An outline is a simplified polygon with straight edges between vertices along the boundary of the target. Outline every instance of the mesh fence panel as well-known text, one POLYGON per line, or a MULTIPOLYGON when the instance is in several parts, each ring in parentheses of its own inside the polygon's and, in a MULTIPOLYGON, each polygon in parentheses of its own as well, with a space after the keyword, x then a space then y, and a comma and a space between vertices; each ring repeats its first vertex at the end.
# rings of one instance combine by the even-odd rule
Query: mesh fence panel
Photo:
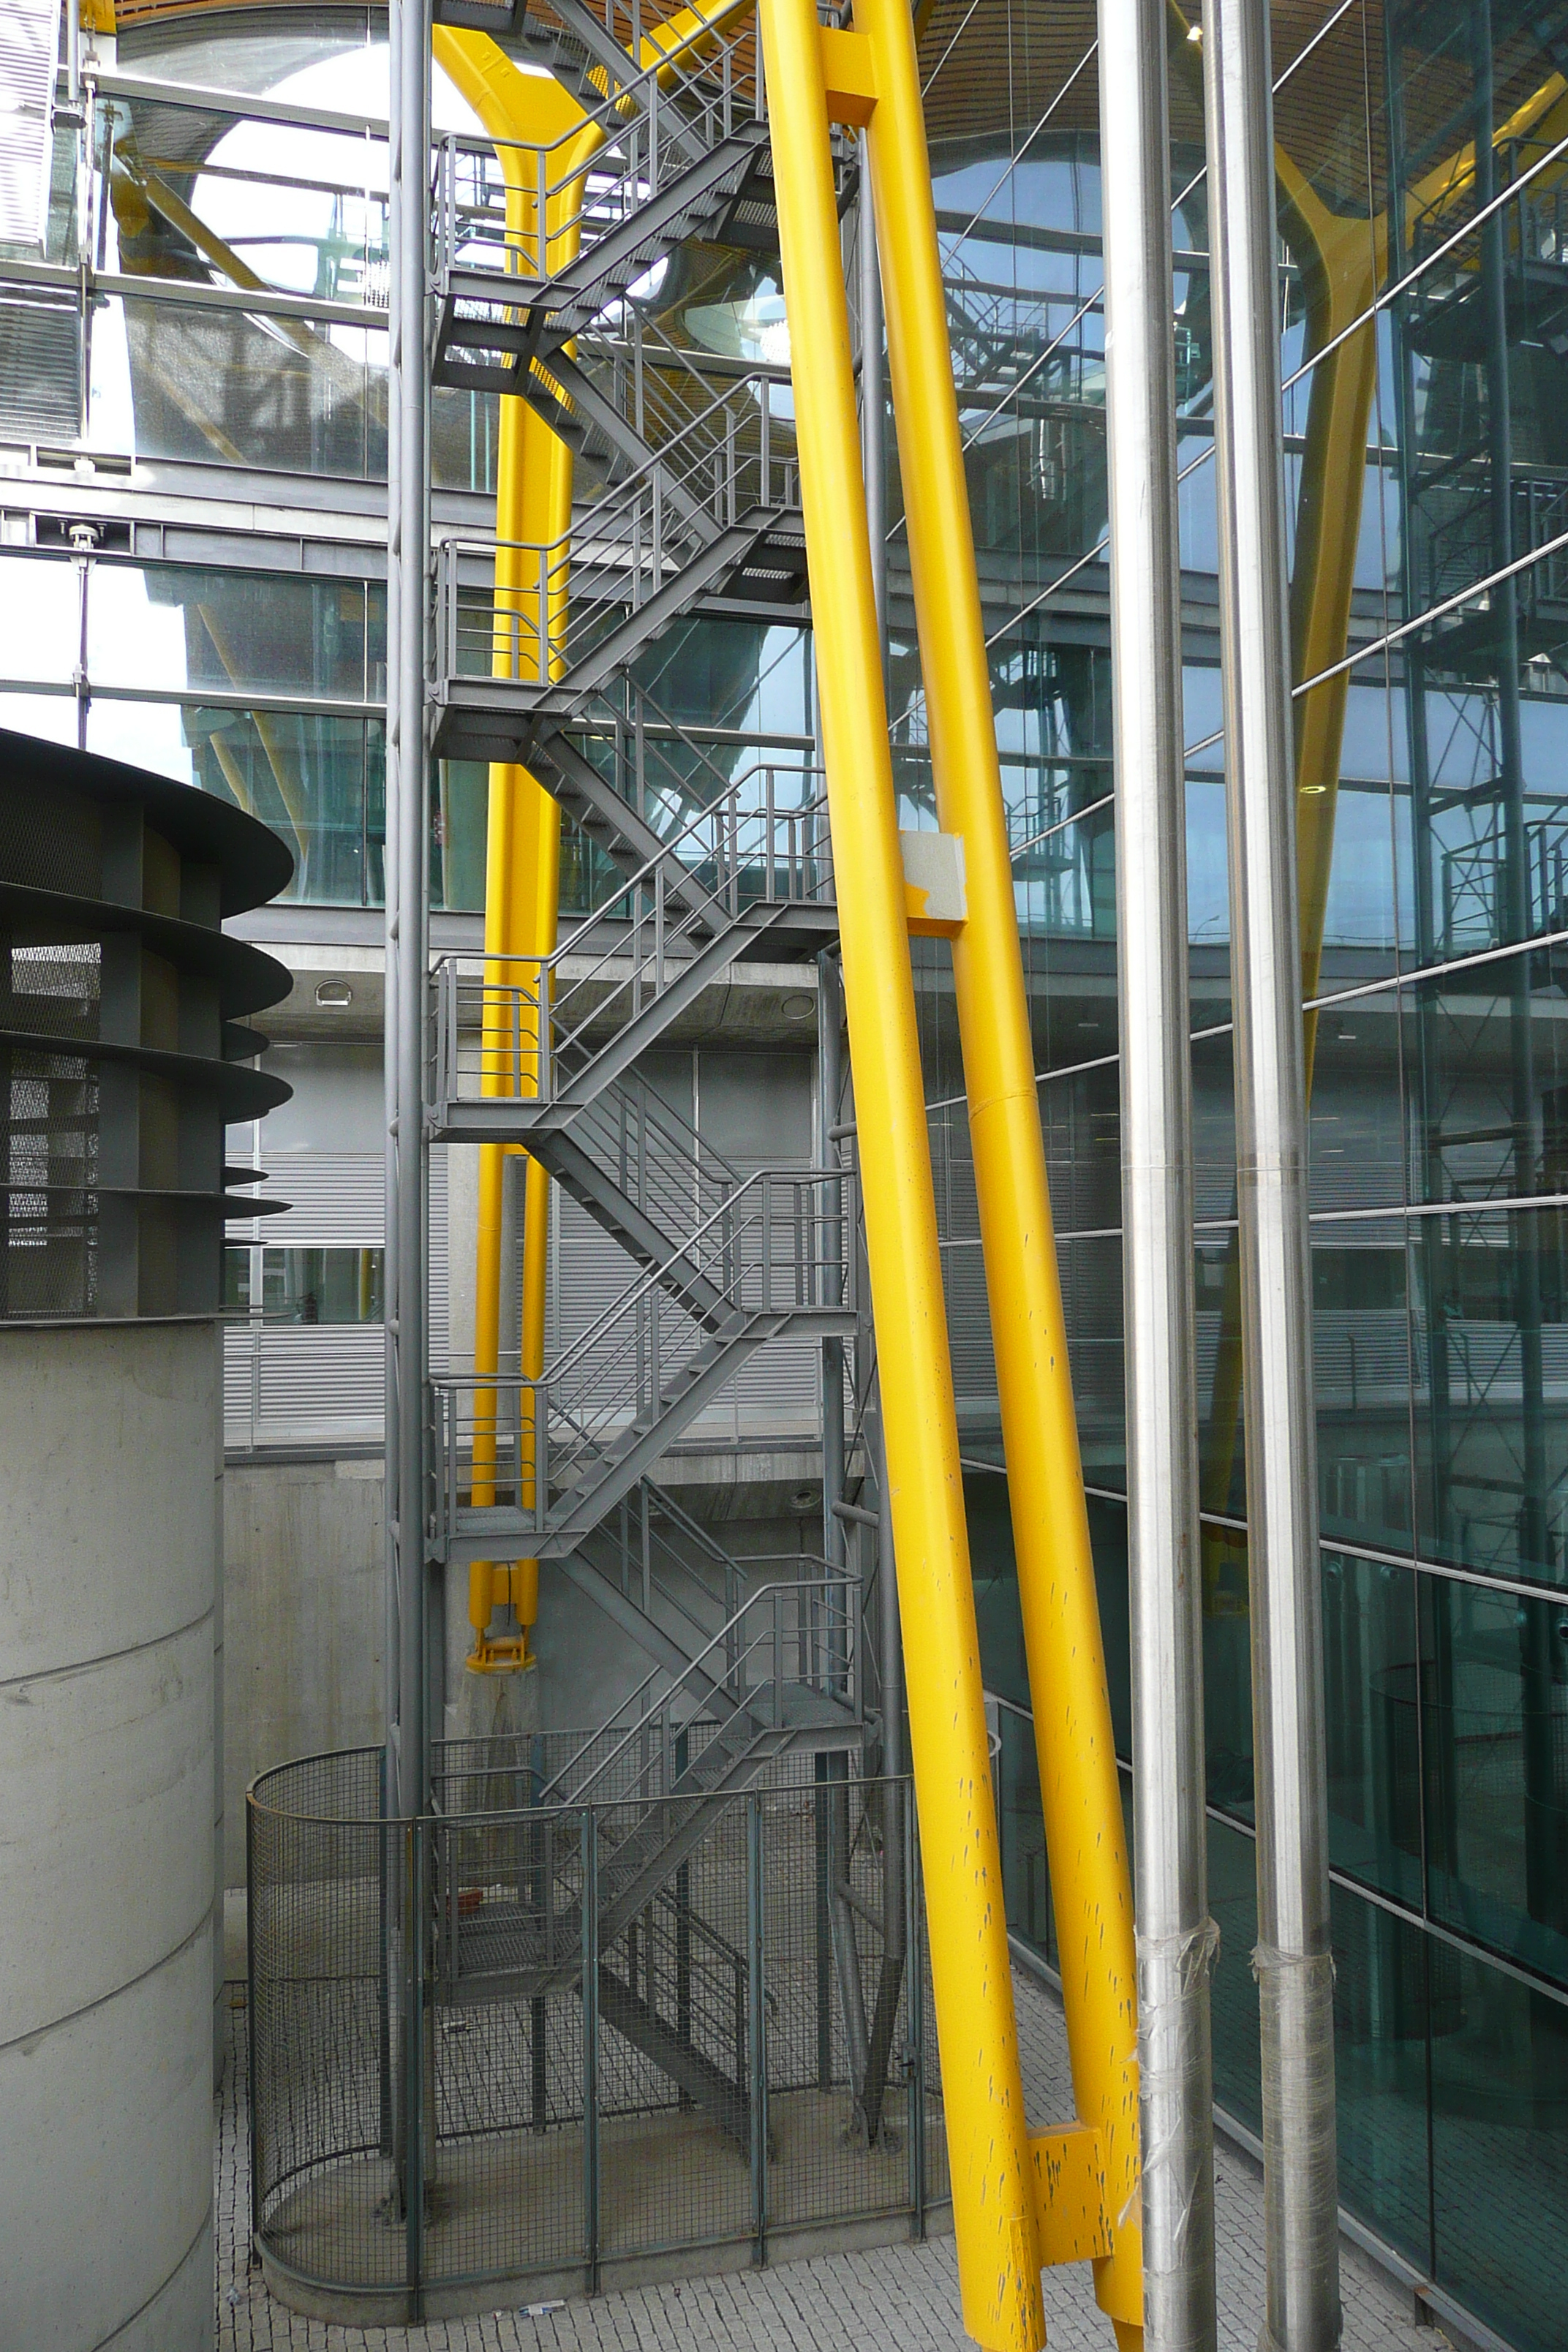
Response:
POLYGON ((399 1905, 405 1902, 403 1832, 381 1821, 381 1751, 362 1751, 287 1766, 258 1783, 248 1810, 254 2220, 270 2253, 298 2274, 355 2287, 395 2284, 405 2275, 405 2244, 397 2190, 391 2062, 399 2004, 389 1999, 399 1905))
POLYGON ((256 2230, 268 2256, 320 2285, 366 2289, 537 2279, 595 2284, 603 2265, 747 2242, 761 2259, 770 2237, 922 2212, 948 2191, 908 1785, 856 1780, 846 1757, 775 1759, 762 1788, 580 1807, 504 1802, 538 1790, 582 1745, 555 1736, 447 1748, 437 1762, 438 1812, 419 1823, 383 1822, 380 1751, 310 1759, 263 1778, 249 1803, 256 2230))

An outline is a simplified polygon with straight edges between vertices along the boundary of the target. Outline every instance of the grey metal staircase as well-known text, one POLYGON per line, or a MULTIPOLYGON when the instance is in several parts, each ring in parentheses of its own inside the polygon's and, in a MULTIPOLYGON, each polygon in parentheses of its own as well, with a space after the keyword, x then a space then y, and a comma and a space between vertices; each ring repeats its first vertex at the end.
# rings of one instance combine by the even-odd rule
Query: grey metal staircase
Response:
MULTIPOLYGON (((761 761, 736 779, 672 719, 650 728, 638 657, 672 625, 697 612, 805 623, 805 548, 787 371, 674 341, 638 289, 682 242, 766 240, 772 213, 768 144, 751 16, 678 41, 656 23, 634 58, 611 0, 530 0, 511 45, 577 94, 594 135, 496 152, 461 137, 443 143, 435 176, 436 381, 517 395, 576 453, 580 500, 568 532, 548 546, 448 540, 436 550, 430 702, 439 755, 526 764, 609 868, 598 904, 548 956, 437 959, 428 1004, 425 1126, 430 1139, 523 1146, 626 1256, 624 1288, 533 1377, 447 1372, 427 1383, 427 1553, 441 1562, 532 1557, 591 1598, 653 1662, 640 1688, 519 1804, 516 1760, 437 1777, 444 1856, 436 1885, 436 1999, 454 2007, 596 1987, 599 2014, 744 2147, 751 2133, 746 1961, 701 1909, 705 1844, 726 1802, 792 1752, 838 1756, 861 1743, 860 1580, 823 1559, 769 1564, 759 1585, 658 1487, 659 1460, 767 1345, 850 1339, 857 1331, 852 1180, 840 1166, 736 1171, 641 1082, 642 1059, 737 961, 815 955, 837 938, 831 851, 819 773, 803 761, 761 761), (474 1493, 475 1438, 488 1467, 474 1493)), ((862 2009, 853 1940, 834 1915, 856 2010, 862 2009)))
POLYGON ((709 11, 719 29, 694 28, 682 39, 656 21, 633 56, 623 44, 616 10, 581 0, 533 0, 515 46, 574 95, 584 110, 584 124, 547 144, 493 147, 454 136, 442 144, 436 187, 437 381, 503 393, 522 392, 533 361, 555 354, 685 240, 721 240, 744 194, 753 212, 768 149, 754 33, 748 12, 709 11), (579 233, 569 241, 552 232, 565 215, 576 215, 579 233))

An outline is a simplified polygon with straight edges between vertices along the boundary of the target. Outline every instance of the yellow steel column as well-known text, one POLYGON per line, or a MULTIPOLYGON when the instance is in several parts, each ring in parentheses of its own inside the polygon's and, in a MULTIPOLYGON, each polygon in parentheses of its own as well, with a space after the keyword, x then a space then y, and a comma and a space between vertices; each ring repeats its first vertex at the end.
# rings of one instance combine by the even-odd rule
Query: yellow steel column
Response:
MULTIPOLYGON (((575 175, 603 142, 600 128, 585 123, 583 108, 552 79, 522 73, 487 35, 437 27, 434 54, 494 138, 507 189, 508 242, 539 277, 571 259, 577 247, 581 180, 575 175), (540 221, 532 151, 514 142, 559 143, 550 172, 554 191, 540 221)), ((556 944, 560 808, 525 768, 495 762, 489 772, 485 924, 486 1007, 481 1016, 481 1093, 506 1094, 514 1080, 507 1058, 510 1028, 494 992, 528 974, 507 958, 547 956, 556 944)), ((564 618, 565 569, 558 567, 550 592, 541 594, 534 548, 560 545, 570 524, 573 471, 572 450, 519 398, 499 404, 495 614, 519 615, 520 637, 498 626, 492 659, 498 674, 512 675, 523 638, 552 649, 564 618)), ((503 1170, 517 1146, 479 1146, 474 1356, 476 1375, 494 1374, 500 1364, 503 1170)), ((510 1564, 478 1561, 469 1568, 468 1616, 476 1635, 474 1664, 488 1662, 485 1632, 495 1604, 510 1598, 524 1633, 519 1655, 497 1653, 496 1664, 526 1664, 529 1630, 538 1618, 538 1563, 529 1559, 510 1564)), ((526 1175, 521 1372, 534 1378, 542 1369, 550 1180, 531 1159, 526 1175)), ((476 1390, 471 1496, 477 1505, 495 1501, 499 1392, 476 1390)), ((533 1453, 531 1398, 524 1397, 520 1436, 520 1480, 526 1494, 533 1453)), ((538 1044, 525 1023, 520 1046, 538 1044)))
POLYGON ((1121 1803, 1046 1173, 1038 1102, 953 380, 916 52, 906 0, 857 0, 856 23, 872 40, 877 100, 868 131, 889 365, 937 804, 942 827, 963 838, 968 919, 952 940, 964 1072, 1077 2112, 1101 2134, 1112 2251, 1095 2263, 1096 2293, 1123 2344, 1142 2339, 1136 1970, 1121 1803))
POLYGON ((965 2327, 984 2346, 1026 2352, 1044 2342, 1037 2237, 1017 2050, 816 0, 760 0, 849 1035, 898 1577, 907 1646, 907 1697, 927 1885, 930 1939, 965 2327))

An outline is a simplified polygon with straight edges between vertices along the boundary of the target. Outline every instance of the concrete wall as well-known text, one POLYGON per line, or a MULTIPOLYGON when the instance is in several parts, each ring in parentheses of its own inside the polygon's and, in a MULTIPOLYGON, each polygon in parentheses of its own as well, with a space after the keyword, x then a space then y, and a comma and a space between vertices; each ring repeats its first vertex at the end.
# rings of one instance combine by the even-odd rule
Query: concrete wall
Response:
POLYGON ((245 1885, 245 1792, 255 1774, 299 1756, 379 1742, 383 1736, 384 1596, 383 1464, 378 1457, 231 1465, 226 1472, 225 1514, 225 1880, 231 1888, 245 1885))
MULTIPOLYGON (((235 1890, 245 1885, 245 1790, 256 1773, 297 1756, 378 1742, 383 1735, 383 1467, 379 1458, 234 1464, 226 1471, 225 1602, 225 1884, 235 1890)), ((542 1570, 537 1668, 524 1678, 467 1675, 461 1663, 469 1643, 464 1572, 455 1573, 448 1621, 447 1737, 480 1736, 494 1730, 587 1727, 600 1721, 649 1671, 647 1654, 547 1564, 542 1570)), ((747 1465, 759 1474, 748 1483, 735 1457, 698 1456, 686 1465, 696 1478, 674 1488, 694 1517, 723 1523, 714 1530, 734 1555, 820 1548, 819 1490, 799 1483, 820 1470, 809 1457, 758 1453, 747 1465), (808 1506, 783 1516, 795 1492, 812 1496, 808 1506)), ((237 1973, 243 1960, 237 1942, 228 1965, 237 1973)))
POLYGON ((0 1515, 0 2342, 37 2352, 203 2352, 212 2342, 211 2076, 216 1558, 214 1478, 220 1364, 214 1324, 0 1328, 0 1449, 6 1508, 0 1515))

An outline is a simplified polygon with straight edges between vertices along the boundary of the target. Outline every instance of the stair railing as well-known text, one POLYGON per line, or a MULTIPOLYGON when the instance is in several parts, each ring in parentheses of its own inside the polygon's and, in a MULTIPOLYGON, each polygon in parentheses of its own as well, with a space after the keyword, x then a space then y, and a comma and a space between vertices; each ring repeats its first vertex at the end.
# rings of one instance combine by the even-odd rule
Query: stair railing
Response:
POLYGON ((439 142, 434 175, 436 268, 440 278, 491 273, 527 297, 552 282, 553 257, 538 225, 568 213, 581 222, 581 247, 571 273, 574 280, 592 277, 594 247, 637 217, 706 155, 760 119, 754 45, 749 36, 719 41, 711 34, 681 42, 584 109, 583 119, 551 142, 477 141, 471 133, 449 133, 439 142), (605 142, 585 173, 583 163, 585 138, 596 129, 605 142), (514 202, 518 190, 527 198, 527 213, 514 202))
POLYGON ((853 1228, 853 1210, 841 1198, 851 1179, 838 1171, 764 1169, 744 1179, 714 1207, 668 1260, 638 1275, 542 1375, 437 1375, 426 1385, 433 1482, 433 1535, 442 1546, 458 1531, 466 1467, 477 1433, 494 1443, 493 1509, 506 1516, 505 1535, 541 1537, 570 1523, 551 1503, 552 1489, 590 1490, 626 1448, 679 1402, 680 1387, 699 1373, 698 1359, 731 1337, 742 1341, 756 1320, 807 1313, 826 1302, 854 1313, 855 1270, 844 1258, 843 1233, 853 1228), (523 1424, 534 1432, 532 1453, 517 1443, 523 1424), (525 1394, 534 1401, 531 1424, 521 1410, 525 1394))
POLYGON ((730 382, 690 418, 687 430, 606 491, 561 537, 550 542, 442 540, 436 554, 436 643, 438 671, 446 677, 506 677, 532 686, 564 681, 614 625, 671 583, 717 533, 756 517, 798 509, 798 475, 787 393, 766 369, 730 382), (490 570, 503 548, 516 557, 516 577, 502 605, 474 581, 490 570))
POLYGON ((603 935, 612 913, 602 908, 573 929, 550 955, 489 957, 481 976, 472 976, 471 959, 447 953, 434 967, 434 1061, 431 1098, 437 1106, 479 1097, 554 1101, 563 1084, 581 1076, 613 1034, 662 996, 690 956, 753 908, 830 902, 831 859, 826 796, 783 802, 778 786, 786 779, 803 791, 816 772, 768 765, 749 770, 719 799, 695 814, 632 877, 612 904, 621 932, 595 952, 593 936, 603 935), (461 1032, 479 1021, 481 1041, 478 1062, 461 1053, 461 1032), (682 869, 680 894, 671 898, 670 877, 682 869))
MULTIPOLYGON (((681 1762, 676 1745, 711 1707, 715 1691, 730 1703, 730 1712, 742 1711, 757 1735, 787 1727, 786 1688, 802 1686, 852 1709, 858 1663, 853 1635, 857 1580, 825 1562, 820 1576, 769 1583, 758 1588, 677 1676, 667 1679, 667 1669, 655 1667, 618 1710, 632 1719, 606 1752, 595 1756, 605 1732, 596 1730, 541 1790, 541 1804, 574 1805, 596 1800, 617 1802, 679 1795, 693 1767, 681 1762), (639 1743, 645 1755, 626 1781, 625 1759, 639 1743)), ((692 1794, 702 1793, 701 1779, 691 1780, 692 1794)))

